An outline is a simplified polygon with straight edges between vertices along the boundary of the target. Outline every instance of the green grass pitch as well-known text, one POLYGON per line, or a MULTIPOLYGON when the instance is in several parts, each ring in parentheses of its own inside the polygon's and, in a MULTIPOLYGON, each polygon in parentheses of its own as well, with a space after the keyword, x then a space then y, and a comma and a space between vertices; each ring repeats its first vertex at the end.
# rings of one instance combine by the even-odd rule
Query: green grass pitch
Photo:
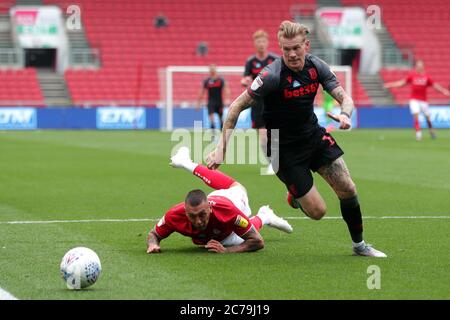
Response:
POLYGON ((356 130, 333 134, 346 153, 344 157, 356 183, 364 216, 365 240, 389 255, 387 259, 352 257, 350 238, 345 224, 340 217, 339 203, 329 187, 315 174, 315 181, 328 206, 327 216, 336 218, 312 222, 286 204, 284 185, 274 176, 259 176, 259 165, 225 165, 220 168, 247 186, 252 210, 269 203, 280 216, 287 217, 295 229, 291 235, 268 228, 261 229, 267 247, 255 253, 216 255, 195 246, 189 239, 175 234, 163 241, 161 254, 147 255, 145 241, 147 233, 168 208, 181 201, 189 189, 200 188, 210 191, 202 182, 184 171, 169 167, 168 160, 172 147, 178 143, 170 140, 170 133, 146 131, 56 131, 0 132, 0 287, 21 299, 344 299, 450 299, 450 131, 438 130, 438 140, 431 140, 425 131, 424 141, 415 142, 413 130, 356 130), (80 291, 68 291, 59 275, 59 264, 64 253, 75 246, 86 246, 96 251, 101 259, 103 270, 98 282, 90 288, 80 291), (12 224, 11 221, 98 220, 152 219, 148 221, 103 221, 30 224, 12 224), (368 268, 373 265, 380 267, 380 289, 368 289, 368 268))

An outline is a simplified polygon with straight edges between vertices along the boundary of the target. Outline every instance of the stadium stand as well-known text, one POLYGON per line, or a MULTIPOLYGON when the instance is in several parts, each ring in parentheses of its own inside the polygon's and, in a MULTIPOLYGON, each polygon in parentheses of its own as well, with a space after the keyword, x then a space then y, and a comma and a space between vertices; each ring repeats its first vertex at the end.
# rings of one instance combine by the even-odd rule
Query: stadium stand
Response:
MULTIPOLYGON (((32 68, 25 68, 23 69, 0 69, 0 106, 24 106, 24 105, 41 107, 40 106, 45 106, 44 101, 37 77, 36 70, 32 68)), ((8 0, 3 0, 0 4, 0 23, 9 18, 9 8, 17 3, 16 1, 8 0)), ((2 43, 0 43, 0 48, 9 46, 9 41, 5 41, 6 30, 2 30, 2 43)))
MULTIPOLYGON (((410 0, 398 0, 394 1, 386 0, 378 0, 377 3, 381 8, 381 14, 383 21, 394 40, 400 48, 412 48, 415 59, 421 59, 424 61, 426 70, 433 79, 433 80, 448 88, 450 82, 450 73, 441 71, 447 66, 450 59, 450 6, 447 0, 417 1, 412 4, 410 0)), ((406 77, 409 70, 394 68, 384 68, 381 72, 381 76, 385 82, 398 80, 406 77)), ((391 90, 397 103, 402 104, 406 104, 409 99, 410 90, 409 86, 391 90)), ((428 90, 429 99, 431 103, 447 103, 448 99, 443 96, 439 93, 433 90, 428 90)), ((374 3, 369 0, 341 0, 342 4, 347 6, 356 5, 366 7, 374 3)))
MULTIPOLYGON (((271 39, 269 50, 279 54, 279 50, 275 36, 279 22, 285 19, 292 19, 292 7, 299 4, 298 0, 288 0, 276 3, 270 0, 263 0, 256 2, 243 2, 239 0, 232 0, 225 2, 214 2, 195 0, 157 0, 153 1, 137 0, 125 4, 124 0, 111 0, 106 4, 101 0, 79 0, 75 3, 81 8, 84 31, 91 48, 99 49, 101 65, 99 69, 67 69, 64 76, 74 105, 83 106, 91 106, 107 104, 155 106, 162 98, 159 71, 169 65, 206 65, 213 63, 218 65, 243 66, 246 60, 254 52, 251 35, 256 29, 263 28, 269 32, 271 39), (197 46, 204 41, 208 47, 208 54, 202 56, 197 53, 197 46), (161 16, 166 17, 165 26, 156 27, 155 19, 161 16)), ((8 73, 8 81, 18 87, 24 85, 22 73, 28 75, 30 85, 16 91, 26 93, 19 96, 12 93, 6 99, 1 99, 0 105, 16 105, 21 101, 30 101, 29 105, 45 105, 35 71, 2 71, 8 73)), ((200 84, 182 77, 183 81, 176 81, 176 92, 182 92, 180 99, 196 100, 200 84)), ((354 69, 352 95, 357 105, 369 105, 371 102, 354 69)), ((444 75, 435 76, 433 61, 433 49, 425 52, 426 46, 416 48, 417 54, 423 54, 428 70, 437 81, 445 83, 444 75)), ((410 30, 400 24, 392 26, 388 23, 389 30, 396 33, 394 37, 399 44, 410 43, 411 35, 400 30, 410 30)), ((381 73, 384 80, 388 81, 404 74, 405 70, 398 71, 385 69, 381 73)), ((64 12, 73 2, 65 0, 43 0, 42 4, 54 4, 60 6, 64 12)), ((345 5, 367 5, 369 0, 342 0, 345 5)), ((0 13, 6 14, 15 1, 6 0, 2 4, 0 13)), ((409 91, 405 88, 394 92, 398 101, 402 103, 402 97, 406 97, 409 91)), ((238 81, 233 81, 230 85, 233 96, 242 90, 238 81)), ((384 18, 394 21, 396 16, 401 22, 401 15, 394 12, 384 18)), ((317 7, 316 0, 303 0, 302 4, 317 7)), ((437 8, 429 10, 431 16, 441 9, 437 8)), ((424 8, 415 5, 414 10, 418 12, 424 8)), ((415 36, 423 38, 423 33, 417 32, 415 36)), ((394 6, 386 0, 382 0, 388 6, 394 6)), ((446 0, 436 0, 441 2, 443 8, 446 0)), ((400 1, 401 5, 407 6, 406 2, 400 1)))
MULTIPOLYGON (((290 10, 292 5, 299 2, 295 0, 289 0, 278 3, 268 0, 264 0, 252 3, 235 0, 224 2, 206 2, 192 0, 150 1, 137 0, 125 6, 119 1, 109 1, 107 7, 102 0, 83 0, 78 2, 82 10, 82 17, 88 41, 92 47, 100 49, 102 66, 99 70, 68 70, 65 75, 74 103, 79 105, 94 104, 113 100, 117 104, 135 104, 152 105, 161 99, 158 70, 169 65, 206 65, 210 64, 242 66, 254 50, 251 38, 252 33, 259 28, 267 29, 271 38, 270 51, 279 52, 275 37, 276 29, 282 20, 291 19, 290 10), (161 15, 166 16, 168 26, 158 28, 154 26, 153 19, 161 15), (196 53, 197 45, 202 42, 208 43, 208 55, 200 56, 196 53)), ((175 85, 184 86, 173 90, 183 93, 185 99, 196 100, 200 84, 193 81, 177 81, 175 85)), ((361 100, 368 102, 368 98, 355 76, 354 81, 354 96, 356 101, 361 100)), ((230 83, 231 91, 235 94, 243 90, 237 80, 230 83)), ((64 9, 70 3, 54 0, 47 0, 43 3, 60 5, 64 9)), ((315 4, 315 0, 308 0, 301 3, 315 4)))
POLYGON ((26 68, 22 69, 12 69, 0 70, 0 105, 7 106, 33 106, 40 107, 45 105, 41 90, 37 78, 36 69, 32 68, 26 68))

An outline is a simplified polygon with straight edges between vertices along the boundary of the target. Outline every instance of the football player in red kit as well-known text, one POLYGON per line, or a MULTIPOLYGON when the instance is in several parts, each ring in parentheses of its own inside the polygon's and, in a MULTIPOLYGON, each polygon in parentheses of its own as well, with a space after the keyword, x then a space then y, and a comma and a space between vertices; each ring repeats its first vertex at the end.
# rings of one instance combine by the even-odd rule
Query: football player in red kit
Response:
POLYGON ((433 81, 427 73, 425 73, 424 64, 422 60, 418 60, 415 65, 415 70, 409 74, 407 78, 398 81, 387 83, 383 86, 386 88, 392 88, 401 87, 411 83, 411 93, 409 105, 410 111, 414 118, 414 125, 416 133, 416 140, 422 140, 422 134, 419 122, 419 113, 422 112, 425 116, 431 137, 435 140, 436 136, 430 119, 429 106, 427 99, 427 89, 430 85, 437 91, 447 96, 450 96, 450 92, 438 84, 433 81))
POLYGON ((209 251, 219 253, 226 253, 255 251, 264 248, 264 241, 259 231, 265 224, 288 233, 292 233, 292 228, 287 221, 279 217, 267 206, 262 206, 256 216, 252 217, 246 190, 239 182, 217 170, 211 170, 200 164, 195 163, 190 159, 188 147, 181 147, 171 159, 171 165, 176 168, 182 168, 192 173, 206 184, 216 190, 207 195, 201 190, 192 190, 186 196, 185 201, 174 206, 166 213, 149 233, 147 240, 147 253, 155 253, 160 252, 160 241, 175 232, 191 238, 194 244, 202 245, 209 251))

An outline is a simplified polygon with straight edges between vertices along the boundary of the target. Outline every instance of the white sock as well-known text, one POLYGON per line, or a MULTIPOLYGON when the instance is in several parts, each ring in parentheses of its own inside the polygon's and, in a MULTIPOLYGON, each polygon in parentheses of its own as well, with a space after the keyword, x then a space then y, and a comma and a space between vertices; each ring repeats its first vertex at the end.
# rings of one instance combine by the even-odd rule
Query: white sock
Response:
POLYGON ((184 169, 185 169, 190 172, 193 173, 195 169, 198 165, 198 164, 191 161, 190 161, 183 164, 184 169))
POLYGON ((263 225, 267 225, 268 221, 268 219, 267 217, 264 213, 260 212, 257 215, 261 220, 263 224, 263 225))
POLYGON ((365 241, 364 240, 360 241, 362 242, 356 243, 352 241, 352 244, 353 248, 360 247, 360 246, 365 245, 365 241))

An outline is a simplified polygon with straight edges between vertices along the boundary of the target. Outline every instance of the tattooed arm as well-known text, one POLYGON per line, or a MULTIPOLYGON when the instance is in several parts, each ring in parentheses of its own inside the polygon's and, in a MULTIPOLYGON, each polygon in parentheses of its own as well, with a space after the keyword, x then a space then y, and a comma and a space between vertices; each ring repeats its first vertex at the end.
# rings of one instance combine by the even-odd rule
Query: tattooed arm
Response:
POLYGON ((262 237, 258 231, 257 231, 253 225, 250 230, 245 234, 241 237, 245 240, 241 244, 233 246, 228 247, 224 247, 221 243, 215 240, 211 240, 204 246, 208 251, 218 253, 235 253, 255 251, 262 249, 264 246, 264 241, 262 237))
POLYGON ((223 128, 221 138, 218 143, 215 149, 208 157, 206 161, 208 168, 213 169, 218 168, 223 161, 225 155, 228 142, 231 135, 236 125, 239 116, 242 111, 256 104, 256 100, 250 96, 246 89, 240 96, 233 101, 229 108, 228 114, 223 124, 223 128))
POLYGON ((351 125, 350 119, 354 108, 354 103, 352 99, 344 90, 340 85, 330 92, 334 99, 340 104, 341 108, 341 115, 334 115, 330 112, 326 114, 334 120, 340 123, 340 129, 349 129, 351 125))

